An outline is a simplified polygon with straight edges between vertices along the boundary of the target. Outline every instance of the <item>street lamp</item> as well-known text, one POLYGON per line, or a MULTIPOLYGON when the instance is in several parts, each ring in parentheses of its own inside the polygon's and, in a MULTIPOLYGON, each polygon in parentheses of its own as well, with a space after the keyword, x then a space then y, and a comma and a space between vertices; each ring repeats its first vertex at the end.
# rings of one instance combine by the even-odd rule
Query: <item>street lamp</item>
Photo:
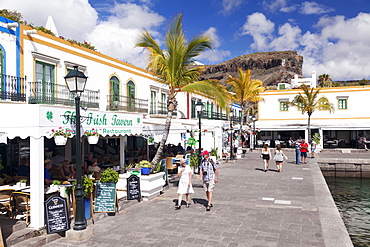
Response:
POLYGON ((231 109, 229 114, 230 120, 230 128, 231 132, 230 139, 230 160, 234 160, 233 144, 233 128, 232 124, 233 116, 233 110, 231 109))
POLYGON ((201 114, 203 111, 205 107, 203 103, 202 103, 200 99, 199 99, 195 106, 196 111, 198 112, 199 124, 199 144, 198 161, 199 163, 198 168, 198 172, 199 174, 199 169, 201 162, 201 114))
POLYGON ((81 144, 81 136, 80 101, 80 97, 85 88, 87 78, 82 72, 78 71, 78 66, 74 66, 74 70, 68 72, 68 74, 64 77, 68 88, 71 93, 75 93, 75 109, 76 139, 76 185, 75 189, 76 203, 76 209, 75 222, 73 228, 75 230, 82 230, 86 229, 86 222, 84 216, 84 203, 83 199, 84 193, 82 183, 81 144))
POLYGON ((253 150, 255 150, 256 142, 256 132, 255 123, 257 120, 257 118, 253 115, 248 117, 252 120, 253 124, 253 130, 252 134, 253 140, 251 137, 251 144, 253 144, 252 147, 253 150))

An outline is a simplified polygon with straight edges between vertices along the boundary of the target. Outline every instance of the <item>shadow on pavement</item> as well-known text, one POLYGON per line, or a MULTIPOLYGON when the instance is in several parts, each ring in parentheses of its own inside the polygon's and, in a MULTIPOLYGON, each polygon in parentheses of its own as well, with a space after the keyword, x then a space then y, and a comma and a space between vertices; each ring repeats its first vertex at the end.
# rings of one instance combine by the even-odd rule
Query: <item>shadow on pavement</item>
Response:
POLYGON ((194 204, 202 204, 205 208, 208 204, 208 201, 204 199, 196 198, 194 198, 192 199, 194 204))

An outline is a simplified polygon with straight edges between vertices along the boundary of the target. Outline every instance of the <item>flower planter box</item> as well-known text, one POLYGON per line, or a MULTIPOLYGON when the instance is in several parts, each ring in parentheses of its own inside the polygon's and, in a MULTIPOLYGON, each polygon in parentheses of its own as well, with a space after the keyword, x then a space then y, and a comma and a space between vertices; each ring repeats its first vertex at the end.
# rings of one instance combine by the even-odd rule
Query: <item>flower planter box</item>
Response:
POLYGON ((88 139, 88 143, 92 145, 97 144, 99 141, 99 136, 88 136, 87 139, 88 139))
POLYGON ((61 145, 65 145, 67 141, 67 138, 63 136, 54 136, 54 140, 56 145, 61 146, 61 145))
MULTIPOLYGON (((163 186, 165 185, 165 181, 164 178, 165 172, 159 172, 159 173, 147 175, 148 176, 143 176, 139 175, 140 179, 140 182, 141 194, 144 201, 147 201, 160 195, 160 192, 163 191, 163 186)), ((120 173, 118 182, 116 186, 117 190, 117 197, 120 198, 125 197, 127 194, 127 179, 129 176, 126 172, 125 174, 121 174, 120 173)))
POLYGON ((141 194, 144 201, 148 201, 160 195, 160 192, 163 191, 163 186, 165 185, 165 181, 163 178, 165 174, 165 172, 160 172, 155 174, 151 174, 147 176, 141 176, 140 178, 140 182, 141 194))

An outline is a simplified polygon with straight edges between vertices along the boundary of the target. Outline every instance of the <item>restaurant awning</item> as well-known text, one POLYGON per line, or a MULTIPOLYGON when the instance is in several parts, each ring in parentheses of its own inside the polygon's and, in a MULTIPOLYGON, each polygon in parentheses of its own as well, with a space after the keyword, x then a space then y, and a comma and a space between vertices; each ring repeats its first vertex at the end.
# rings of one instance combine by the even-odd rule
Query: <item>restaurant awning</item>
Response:
MULTIPOLYGON (((42 105, 24 104, 8 104, 1 112, 0 131, 7 133, 7 137, 10 139, 17 137, 24 139, 28 137, 38 138, 43 137, 51 138, 50 135, 53 129, 63 128, 71 130, 74 135, 75 127, 74 121, 75 119, 75 113, 73 108, 42 105)), ((142 134, 143 120, 142 114, 134 113, 111 112, 87 110, 81 110, 81 124, 82 128, 81 133, 95 129, 102 136, 138 135, 142 134)))

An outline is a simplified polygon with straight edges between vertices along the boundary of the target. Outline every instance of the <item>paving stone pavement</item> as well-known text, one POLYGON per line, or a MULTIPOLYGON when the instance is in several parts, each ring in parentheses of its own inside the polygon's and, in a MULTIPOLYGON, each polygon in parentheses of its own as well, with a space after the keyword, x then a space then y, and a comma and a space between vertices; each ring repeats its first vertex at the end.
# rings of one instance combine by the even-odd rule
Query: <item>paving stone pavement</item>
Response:
MULTIPOLYGON (((48 246, 157 246, 250 246, 254 247, 273 246, 351 246, 348 242, 341 240, 339 236, 345 235, 347 230, 341 228, 342 232, 333 228, 334 236, 328 235, 326 230, 337 224, 327 222, 323 224, 318 198, 322 193, 318 191, 316 179, 311 176, 318 169, 315 159, 308 159, 308 164, 294 165, 294 152, 287 152, 289 159, 284 164, 282 173, 278 173, 274 161, 270 161, 269 172, 262 172, 263 164, 258 151, 246 153, 245 158, 239 159, 234 163, 221 163, 219 181, 215 186, 213 206, 210 212, 205 211, 206 199, 201 182, 195 176, 193 185, 195 192, 192 196, 192 204, 190 208, 183 207, 179 210, 174 210, 174 206, 177 199, 176 186, 166 189, 162 195, 148 202, 136 203, 122 210, 117 214, 98 221, 94 226, 94 236, 86 242, 67 241, 64 237, 45 246, 48 246), (340 244, 334 243, 337 238, 340 244)), ((335 207, 331 208, 332 198, 324 192, 325 200, 319 200, 324 204, 328 201, 330 205, 327 221, 335 218, 340 226, 341 221, 335 207)), ((321 187, 323 178, 318 178, 321 187)), ((344 239, 349 240, 348 232, 344 239)))

